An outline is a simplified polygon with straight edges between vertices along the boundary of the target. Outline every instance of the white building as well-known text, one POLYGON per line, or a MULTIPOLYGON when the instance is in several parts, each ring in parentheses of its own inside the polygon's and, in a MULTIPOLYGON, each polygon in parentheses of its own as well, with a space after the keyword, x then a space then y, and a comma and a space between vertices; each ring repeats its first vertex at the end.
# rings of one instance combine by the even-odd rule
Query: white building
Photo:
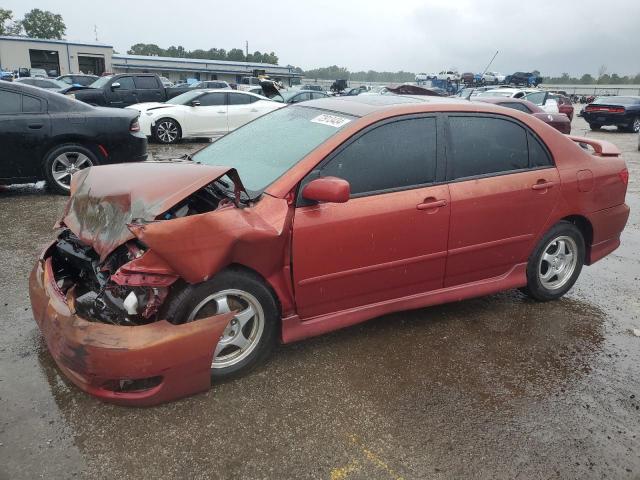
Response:
POLYGON ((79 43, 62 40, 51 40, 9 36, 0 36, 0 66, 4 70, 14 71, 20 68, 43 68, 53 76, 71 73, 89 73, 100 75, 105 72, 122 73, 156 73, 173 81, 194 78, 200 80, 224 80, 230 83, 238 83, 241 77, 265 74, 290 86, 293 79, 299 79, 301 75, 294 72, 291 67, 260 63, 148 56, 115 54, 111 45, 96 43, 79 43))
POLYGON ((0 36, 0 65, 2 69, 12 71, 21 68, 42 68, 51 73, 56 72, 54 76, 72 73, 89 73, 100 75, 111 68, 113 47, 109 45, 97 43, 80 43, 61 40, 54 40, 36 39, 24 37, 0 36))

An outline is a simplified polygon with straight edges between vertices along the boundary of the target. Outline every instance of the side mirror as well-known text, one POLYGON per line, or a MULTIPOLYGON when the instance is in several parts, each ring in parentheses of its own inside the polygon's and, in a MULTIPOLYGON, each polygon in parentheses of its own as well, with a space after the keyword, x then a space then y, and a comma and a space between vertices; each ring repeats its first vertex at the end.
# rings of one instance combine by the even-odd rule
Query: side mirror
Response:
POLYGON ((111 89, 117 89, 121 87, 121 84, 119 82, 115 82, 111 84, 111 89))
POLYGON ((201 102, 197 100, 193 100, 192 102, 191 100, 191 105, 192 107, 196 107, 201 105, 201 102))
POLYGON ((337 203, 344 203, 348 201, 350 197, 350 185, 346 180, 335 177, 322 177, 312 181, 303 188, 302 197, 308 200, 320 202, 337 203))

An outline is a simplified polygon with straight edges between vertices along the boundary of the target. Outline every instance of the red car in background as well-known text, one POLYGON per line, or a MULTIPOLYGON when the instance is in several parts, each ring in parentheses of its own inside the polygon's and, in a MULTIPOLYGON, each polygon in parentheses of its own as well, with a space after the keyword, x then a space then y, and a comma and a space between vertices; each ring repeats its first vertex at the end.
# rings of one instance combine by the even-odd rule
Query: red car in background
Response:
POLYGON ((519 288, 538 302, 559 299, 574 285, 584 265, 592 265, 617 248, 630 211, 625 201, 629 173, 618 149, 608 142, 566 136, 518 109, 445 98, 388 95, 320 99, 276 110, 228 134, 192 156, 193 161, 141 163, 93 167, 74 174, 71 194, 56 239, 42 252, 29 280, 33 314, 60 369, 75 385, 99 398, 121 404, 151 405, 203 391, 214 381, 240 375, 265 360, 276 341, 291 342, 352 325, 377 316, 519 288), (577 145, 577 141, 591 145, 593 154, 577 145))
POLYGON ((562 133, 567 134, 571 134, 571 121, 567 115, 563 113, 554 114, 545 112, 542 108, 527 100, 513 98, 499 97, 474 97, 474 101, 484 102, 521 111, 530 114, 548 124, 562 133))
POLYGON ((556 100, 558 106, 559 112, 565 114, 571 120, 573 119, 574 111, 574 107, 569 97, 561 94, 550 93, 548 98, 556 100))

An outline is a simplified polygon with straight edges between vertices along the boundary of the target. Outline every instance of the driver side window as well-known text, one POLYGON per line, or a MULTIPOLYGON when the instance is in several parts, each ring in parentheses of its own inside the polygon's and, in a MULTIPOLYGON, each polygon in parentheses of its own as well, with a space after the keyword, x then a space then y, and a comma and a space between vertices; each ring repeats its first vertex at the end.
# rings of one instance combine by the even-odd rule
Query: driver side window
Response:
POLYGON ((350 183, 352 196, 360 196, 393 189, 406 189, 432 183, 436 180, 437 135, 436 121, 434 117, 399 120, 379 126, 365 133, 344 148, 321 169, 320 176, 333 176, 345 179, 350 183))
POLYGON ((133 77, 122 77, 114 81, 114 83, 120 83, 120 90, 135 90, 135 86, 134 82, 133 77))

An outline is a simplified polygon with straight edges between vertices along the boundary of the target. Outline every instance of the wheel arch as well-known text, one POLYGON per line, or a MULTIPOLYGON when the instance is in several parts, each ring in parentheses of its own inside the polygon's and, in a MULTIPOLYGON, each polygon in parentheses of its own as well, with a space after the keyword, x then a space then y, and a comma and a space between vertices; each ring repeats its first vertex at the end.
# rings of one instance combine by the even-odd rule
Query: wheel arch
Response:
POLYGON ((561 221, 566 221, 571 223, 575 225, 580 231, 583 237, 585 244, 585 264, 589 265, 591 262, 590 255, 591 257, 591 249, 593 242, 593 228, 592 224, 588 218, 582 215, 576 214, 567 216, 561 219, 561 221))
POLYGON ((281 318, 283 314, 282 302, 276 288, 266 277, 256 270, 250 267, 240 263, 231 263, 217 273, 225 271, 235 271, 251 276, 265 285, 273 297, 281 318))
POLYGON ((106 159, 99 147, 99 143, 95 141, 96 140, 82 135, 74 134, 64 134, 53 137, 45 146, 41 162, 43 162, 53 150, 67 144, 77 144, 86 148, 96 155, 97 158, 101 161, 105 161, 106 159))

